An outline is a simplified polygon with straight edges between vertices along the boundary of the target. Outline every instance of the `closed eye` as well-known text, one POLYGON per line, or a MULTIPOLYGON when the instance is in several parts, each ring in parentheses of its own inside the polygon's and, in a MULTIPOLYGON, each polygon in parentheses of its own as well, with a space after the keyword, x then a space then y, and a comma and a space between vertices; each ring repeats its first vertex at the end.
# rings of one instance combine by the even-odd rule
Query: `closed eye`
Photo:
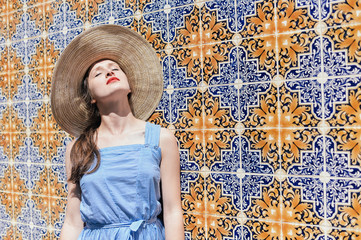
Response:
POLYGON ((102 74, 100 73, 98 73, 94 76, 96 77, 102 74))

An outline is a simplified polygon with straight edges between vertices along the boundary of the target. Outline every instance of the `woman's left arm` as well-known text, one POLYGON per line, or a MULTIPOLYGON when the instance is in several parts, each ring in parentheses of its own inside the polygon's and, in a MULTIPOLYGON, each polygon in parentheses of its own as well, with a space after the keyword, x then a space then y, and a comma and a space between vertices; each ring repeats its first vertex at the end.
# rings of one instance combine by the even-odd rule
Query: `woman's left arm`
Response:
POLYGON ((181 206, 180 175, 180 160, 177 142, 176 138, 170 130, 162 128, 160 136, 160 143, 162 158, 160 169, 162 186, 163 209, 164 213, 165 236, 166 240, 184 240, 184 235, 183 214, 181 206))

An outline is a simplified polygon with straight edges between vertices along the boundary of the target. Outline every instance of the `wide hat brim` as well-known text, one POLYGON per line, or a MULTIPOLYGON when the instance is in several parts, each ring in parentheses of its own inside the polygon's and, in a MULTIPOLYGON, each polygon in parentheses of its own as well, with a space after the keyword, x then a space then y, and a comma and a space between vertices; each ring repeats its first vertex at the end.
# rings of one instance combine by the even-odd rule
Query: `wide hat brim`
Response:
POLYGON ((162 70, 159 59, 151 45, 139 34, 128 28, 116 25, 101 25, 90 29, 77 36, 64 50, 56 63, 53 74, 51 93, 51 105, 53 116, 62 129, 77 138, 89 124, 87 109, 83 108, 81 93, 82 82, 87 70, 93 63, 102 59, 110 59, 118 63, 127 76, 131 90, 131 95, 129 101, 133 113, 135 117, 146 121, 156 108, 161 98, 163 90, 163 83, 162 70))

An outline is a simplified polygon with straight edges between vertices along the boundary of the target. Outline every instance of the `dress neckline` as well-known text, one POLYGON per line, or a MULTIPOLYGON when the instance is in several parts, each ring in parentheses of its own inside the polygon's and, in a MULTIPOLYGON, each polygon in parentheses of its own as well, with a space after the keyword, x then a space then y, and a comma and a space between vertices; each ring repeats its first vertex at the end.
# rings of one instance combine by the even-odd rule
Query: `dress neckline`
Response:
POLYGON ((105 151, 109 149, 123 148, 138 147, 144 146, 148 143, 147 142, 149 131, 149 122, 146 122, 145 127, 144 142, 142 143, 127 144, 121 145, 117 145, 105 147, 98 149, 100 151, 105 151))

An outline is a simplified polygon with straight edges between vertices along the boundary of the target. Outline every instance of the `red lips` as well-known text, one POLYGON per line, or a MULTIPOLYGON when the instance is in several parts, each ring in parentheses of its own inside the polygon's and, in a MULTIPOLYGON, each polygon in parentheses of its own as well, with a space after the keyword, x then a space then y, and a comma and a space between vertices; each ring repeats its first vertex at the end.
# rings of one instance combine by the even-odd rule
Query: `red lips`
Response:
POLYGON ((107 85, 112 82, 117 81, 119 81, 119 79, 115 77, 112 77, 108 79, 106 83, 107 85))

